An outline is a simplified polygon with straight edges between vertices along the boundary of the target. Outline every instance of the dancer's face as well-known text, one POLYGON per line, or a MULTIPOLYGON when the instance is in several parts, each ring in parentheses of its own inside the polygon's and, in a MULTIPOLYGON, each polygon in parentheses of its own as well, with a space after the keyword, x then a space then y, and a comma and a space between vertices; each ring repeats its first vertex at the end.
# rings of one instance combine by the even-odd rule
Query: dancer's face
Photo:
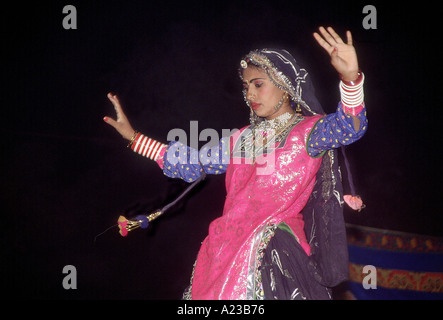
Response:
POLYGON ((252 66, 248 66, 243 72, 243 85, 246 90, 246 97, 249 102, 250 106, 257 116, 265 118, 269 120, 273 119, 287 112, 294 113, 286 96, 281 107, 277 110, 274 109, 279 103, 285 94, 285 92, 274 85, 267 74, 263 69, 252 66))

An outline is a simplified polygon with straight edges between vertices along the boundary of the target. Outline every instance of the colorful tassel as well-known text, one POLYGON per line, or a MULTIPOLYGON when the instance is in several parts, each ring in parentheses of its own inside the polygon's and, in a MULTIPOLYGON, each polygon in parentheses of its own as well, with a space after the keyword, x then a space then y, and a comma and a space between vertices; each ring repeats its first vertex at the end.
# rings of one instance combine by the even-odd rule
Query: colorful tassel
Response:
POLYGON ((354 196, 350 195, 344 195, 343 198, 346 203, 354 210, 358 210, 360 212, 363 208, 364 210, 365 206, 360 196, 358 195, 354 196))

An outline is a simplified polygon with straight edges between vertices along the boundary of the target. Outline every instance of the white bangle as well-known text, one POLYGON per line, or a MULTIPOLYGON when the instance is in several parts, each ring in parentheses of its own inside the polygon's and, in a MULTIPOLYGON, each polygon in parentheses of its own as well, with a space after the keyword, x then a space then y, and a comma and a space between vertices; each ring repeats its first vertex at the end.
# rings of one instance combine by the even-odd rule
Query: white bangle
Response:
POLYGON ((364 75, 362 72, 362 78, 360 82, 358 84, 350 86, 341 81, 340 82, 339 89, 340 87, 341 98, 342 104, 346 107, 350 108, 354 108, 359 106, 363 104, 364 100, 364 92, 363 88, 364 80, 364 75))
POLYGON ((160 155, 162 148, 167 145, 161 143, 142 134, 139 134, 135 142, 135 144, 133 144, 133 151, 139 154, 152 160, 157 161, 160 155))

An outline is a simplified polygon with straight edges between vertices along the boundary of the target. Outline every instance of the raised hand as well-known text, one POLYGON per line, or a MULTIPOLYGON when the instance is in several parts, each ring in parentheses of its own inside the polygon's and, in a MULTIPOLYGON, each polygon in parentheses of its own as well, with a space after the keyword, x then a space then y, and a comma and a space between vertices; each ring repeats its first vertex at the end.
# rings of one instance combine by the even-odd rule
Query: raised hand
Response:
POLYGON ((345 81, 352 81, 357 79, 359 70, 357 55, 353 43, 351 31, 346 31, 347 40, 346 44, 331 26, 326 29, 323 27, 319 27, 320 34, 316 32, 313 35, 316 40, 325 50, 330 56, 332 65, 345 81))
POLYGON ((116 129, 125 139, 130 140, 134 134, 135 130, 132 127, 125 114, 124 113, 120 103, 116 95, 110 94, 109 92, 107 96, 114 106, 116 113, 117 117, 115 121, 113 118, 107 116, 103 118, 104 121, 116 129))

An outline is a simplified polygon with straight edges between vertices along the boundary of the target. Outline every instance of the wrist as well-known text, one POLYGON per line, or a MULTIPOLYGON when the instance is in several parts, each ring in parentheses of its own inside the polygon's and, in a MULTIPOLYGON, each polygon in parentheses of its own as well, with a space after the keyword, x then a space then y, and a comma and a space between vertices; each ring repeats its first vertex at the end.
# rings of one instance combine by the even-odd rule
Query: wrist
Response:
POLYGON ((129 142, 127 146, 127 148, 132 148, 133 145, 135 140, 138 138, 139 134, 140 133, 136 130, 135 130, 132 136, 133 137, 128 138, 129 142))
POLYGON ((342 104, 343 110, 346 114, 350 114, 354 116, 358 114, 363 110, 364 106, 364 92, 363 88, 364 80, 364 75, 360 70, 358 77, 353 81, 347 81, 341 80, 340 85, 341 100, 342 104))
POLYGON ((348 73, 345 75, 339 74, 339 77, 340 79, 345 85, 350 86, 358 85, 363 79, 363 74, 361 70, 359 69, 358 71, 354 72, 348 73))

